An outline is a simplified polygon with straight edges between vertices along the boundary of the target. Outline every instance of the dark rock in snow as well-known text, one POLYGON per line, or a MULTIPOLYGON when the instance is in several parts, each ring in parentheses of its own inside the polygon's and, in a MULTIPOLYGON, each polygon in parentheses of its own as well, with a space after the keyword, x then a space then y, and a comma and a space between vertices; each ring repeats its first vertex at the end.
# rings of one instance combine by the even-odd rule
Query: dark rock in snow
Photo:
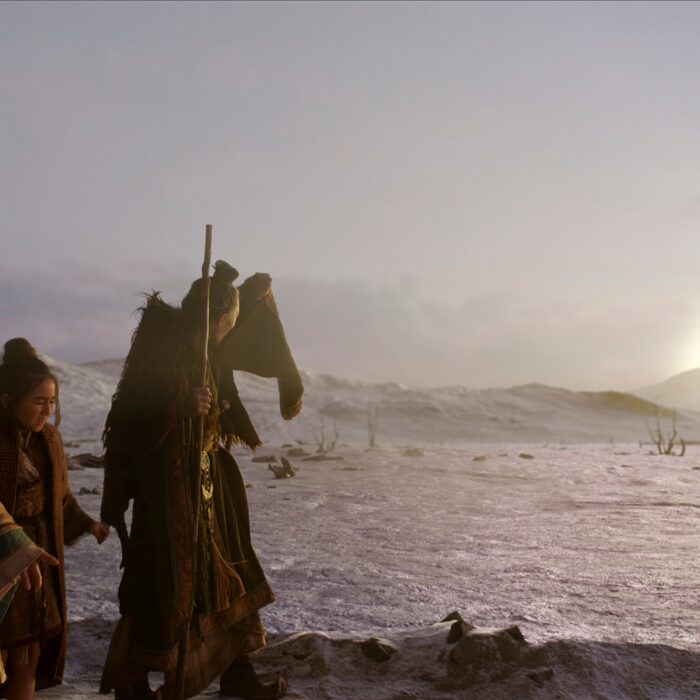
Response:
POLYGON ((453 623, 448 634, 447 641, 448 644, 453 644, 460 640, 464 635, 465 631, 463 627, 463 623, 457 619, 453 623))
POLYGON ((425 451, 421 448, 409 448, 402 451, 402 456, 415 457, 421 457, 425 455, 425 451))
POLYGON ((372 637, 361 644, 362 651, 365 656, 375 661, 382 662, 389 660, 393 655, 395 653, 396 649, 386 642, 381 641, 376 637, 372 637))
POLYGON ((465 634, 474 629, 475 626, 460 619, 454 621, 451 627, 446 640, 448 644, 453 644, 459 641, 465 634))
POLYGON ((81 469, 88 468, 103 469, 105 464, 104 460, 104 456, 98 456, 88 453, 82 453, 68 457, 68 469, 81 469))
POLYGON ((287 456, 294 457, 305 457, 310 455, 310 453, 302 448, 292 448, 287 451, 287 456))
POLYGON ((541 668, 539 669, 535 669, 531 671, 526 674, 528 678, 534 682, 538 687, 542 687, 545 683, 553 678, 554 674, 553 669, 549 668, 541 668))
POLYGON ((317 454, 312 456, 304 458, 303 461, 308 462, 336 461, 343 461, 344 457, 337 455, 321 454, 317 454))
POLYGON ((281 460, 282 465, 285 472, 289 477, 295 476, 297 472, 297 469, 293 467, 289 461, 284 457, 282 457, 281 460))
POLYGON ((454 611, 450 613, 445 617, 445 618, 440 621, 442 622, 457 621, 464 622, 464 621, 461 615, 458 611, 454 611))
POLYGON ((497 668, 506 664, 510 664, 516 661, 528 645, 519 629, 515 626, 496 630, 473 630, 464 635, 450 653, 450 661, 463 666, 469 664, 478 669, 497 668))
POLYGON ((273 464, 268 464, 268 469, 272 471, 276 479, 280 479, 289 478, 296 476, 297 470, 292 467, 290 463, 286 458, 282 457, 281 459, 282 465, 281 467, 273 464))

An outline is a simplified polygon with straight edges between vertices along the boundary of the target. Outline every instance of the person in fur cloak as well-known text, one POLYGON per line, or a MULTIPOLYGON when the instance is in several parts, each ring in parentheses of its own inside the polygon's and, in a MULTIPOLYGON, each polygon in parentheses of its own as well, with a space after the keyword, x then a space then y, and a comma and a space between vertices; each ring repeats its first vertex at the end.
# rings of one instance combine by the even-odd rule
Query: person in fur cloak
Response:
POLYGON ((258 610, 275 600, 251 543, 246 492, 240 471, 228 449, 233 441, 255 449, 261 442, 236 391, 232 370, 241 369, 278 380, 282 416, 289 420, 300 412, 303 387, 275 307, 270 276, 258 273, 236 289, 237 270, 218 260, 210 285, 209 377, 206 388, 196 386, 203 281, 194 281, 180 308, 165 303, 156 292, 147 297, 108 416, 104 436, 106 462, 101 517, 116 528, 122 542, 124 571, 119 591, 121 617, 114 632, 105 665, 100 692, 112 692, 120 700, 154 697, 173 698, 179 645, 184 632, 189 636, 184 667, 185 697, 195 696, 220 675, 220 694, 261 700, 281 698, 286 692, 286 676, 281 672, 272 683, 263 683, 256 675, 248 655, 264 646, 265 638, 258 610), (201 505, 198 523, 190 522, 193 498, 191 464, 201 463, 201 505), (204 416, 204 453, 195 456, 195 417, 204 416), (148 684, 148 671, 164 671, 165 684, 154 694, 148 684), (124 516, 133 499, 132 529, 127 533, 124 516))
MULTIPOLYGON (((61 683, 65 659, 67 622, 65 576, 63 561, 63 548, 89 531, 100 544, 109 535, 109 528, 83 512, 69 489, 66 458, 60 433, 48 420, 57 402, 58 381, 25 338, 16 338, 5 342, 3 359, 0 365, 0 502, 7 511, 2 523, 5 545, 3 554, 11 554, 14 548, 32 541, 56 558, 58 566, 48 569, 44 560, 35 574, 35 586, 15 588, 12 592, 14 598, 0 625, 0 650, 8 662, 8 679, 0 687, 0 696, 15 700, 31 700, 36 690, 61 683)), ((57 409, 56 424, 61 421, 57 409)))

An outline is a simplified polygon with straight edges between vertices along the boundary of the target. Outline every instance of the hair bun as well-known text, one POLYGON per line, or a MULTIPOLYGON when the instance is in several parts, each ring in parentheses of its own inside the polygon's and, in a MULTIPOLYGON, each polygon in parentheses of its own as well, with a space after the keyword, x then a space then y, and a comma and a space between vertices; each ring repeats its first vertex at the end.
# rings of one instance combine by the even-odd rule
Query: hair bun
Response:
POLYGON ((237 279, 239 275, 238 271, 227 262, 219 259, 214 265, 214 272, 213 277, 224 284, 231 285, 237 279))
POLYGON ((6 342, 4 346, 4 353, 3 362, 17 363, 18 362, 25 362, 32 359, 37 358, 37 353, 34 347, 24 338, 12 338, 6 342))

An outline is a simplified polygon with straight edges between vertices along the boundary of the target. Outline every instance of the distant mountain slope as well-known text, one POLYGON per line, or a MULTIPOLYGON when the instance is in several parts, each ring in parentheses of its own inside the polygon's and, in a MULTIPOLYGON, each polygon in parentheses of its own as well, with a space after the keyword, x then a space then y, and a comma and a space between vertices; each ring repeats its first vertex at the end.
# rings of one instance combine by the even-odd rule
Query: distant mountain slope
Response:
MULTIPOLYGON (((595 442, 648 440, 647 421, 653 420, 658 409, 655 404, 635 396, 618 392, 577 392, 535 384, 503 389, 471 389, 463 387, 420 389, 393 384, 373 385, 343 381, 333 377, 309 375, 306 380, 309 408, 328 418, 337 420, 342 436, 351 429, 354 439, 366 437, 367 408, 371 404, 376 405, 379 418, 379 440, 390 438, 395 442, 540 442, 595 442)), ((700 436, 700 415, 684 414, 678 420, 679 431, 687 440, 700 436)), ((670 416, 670 411, 661 408, 660 416, 670 416)), ((241 394, 246 396, 242 385, 241 394)))
MULTIPOLYGON (((367 443, 367 420, 370 407, 376 407, 378 418, 377 443, 388 445, 405 445, 476 442, 634 442, 648 439, 647 423, 655 420, 657 405, 649 398, 618 392, 576 392, 533 383, 506 389, 472 389, 464 387, 412 388, 396 383, 372 384, 325 375, 303 374, 305 386, 304 406, 300 417, 287 423, 279 415, 276 381, 237 372, 236 378, 240 394, 263 440, 271 444, 299 441, 312 444, 324 429, 327 436, 337 428, 340 442, 367 443)), ((123 360, 108 360, 77 366, 47 358, 61 382, 62 430, 67 439, 99 439, 123 360)), ((700 440, 700 414, 683 410, 678 417, 678 432, 687 440, 700 440)), ((670 410, 661 408, 662 423, 669 422, 670 410)), ((700 369, 695 376, 700 380, 700 369)))
POLYGON ((642 388, 633 392, 635 395, 667 407, 685 410, 700 411, 700 367, 676 375, 658 384, 642 388))
POLYGON ((124 364, 124 358, 110 358, 97 361, 93 361, 82 363, 80 367, 95 371, 108 376, 116 382, 119 378, 124 364))
POLYGON ((84 440, 100 438, 116 384, 116 380, 88 366, 76 366, 44 355, 44 357, 59 381, 59 395, 62 419, 60 428, 65 439, 70 440, 78 439, 84 440))

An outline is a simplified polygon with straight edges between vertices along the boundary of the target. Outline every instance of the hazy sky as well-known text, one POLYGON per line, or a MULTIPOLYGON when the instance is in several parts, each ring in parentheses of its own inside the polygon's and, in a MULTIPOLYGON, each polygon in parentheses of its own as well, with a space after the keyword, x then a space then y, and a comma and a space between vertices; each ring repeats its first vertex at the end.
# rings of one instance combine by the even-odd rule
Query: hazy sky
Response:
POLYGON ((700 178, 699 3, 136 3, 2 3, 0 7, 0 323, 3 339, 22 333, 47 353, 73 362, 125 354, 135 320, 136 292, 157 288, 177 302, 200 269, 205 223, 214 224, 214 256, 229 260, 246 276, 256 271, 271 272, 287 333, 301 368, 367 380, 426 385, 502 386, 533 381, 576 388, 635 388, 700 364, 700 178))

